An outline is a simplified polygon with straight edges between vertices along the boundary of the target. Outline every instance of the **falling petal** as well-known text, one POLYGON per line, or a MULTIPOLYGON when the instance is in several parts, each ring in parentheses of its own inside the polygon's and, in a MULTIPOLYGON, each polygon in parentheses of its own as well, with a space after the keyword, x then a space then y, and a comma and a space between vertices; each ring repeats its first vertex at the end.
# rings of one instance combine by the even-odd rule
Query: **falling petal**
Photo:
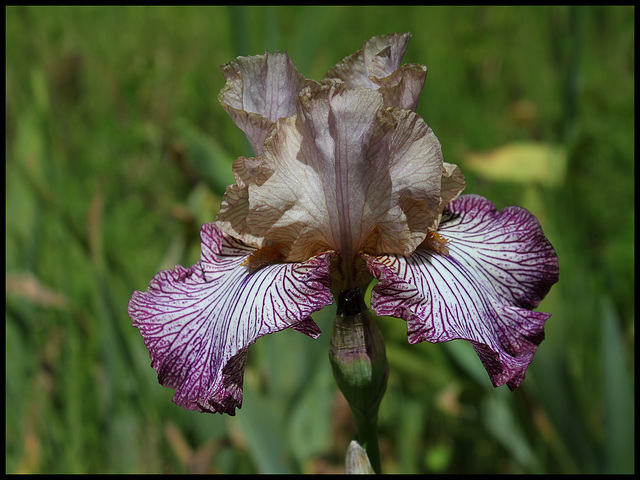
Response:
POLYGON ((140 330, 161 384, 176 389, 173 402, 188 409, 233 414, 242 401, 242 384, 247 348, 259 337, 291 327, 315 338, 321 333, 309 315, 334 301, 329 290, 329 253, 318 255, 303 263, 279 263, 278 253, 266 252, 256 255, 256 250, 224 235, 214 223, 204 224, 201 232, 202 246, 201 260, 187 270, 181 266, 160 272, 152 279, 146 292, 134 292, 128 310, 134 325, 140 330))
POLYGON ((443 342, 464 338, 473 344, 495 387, 506 383, 512 389, 520 384, 539 344, 544 338, 544 324, 551 314, 531 311, 558 278, 557 258, 554 250, 544 236, 535 217, 520 207, 511 207, 500 212, 485 198, 465 194, 449 204, 437 237, 447 240, 445 252, 440 242, 435 248, 430 237, 409 257, 393 255, 364 256, 371 272, 379 281, 372 293, 371 306, 378 314, 398 317, 407 321, 409 343, 443 342))
POLYGON ((558 280, 558 260, 555 250, 544 234, 536 217, 524 208, 515 206, 507 207, 498 212, 492 202, 478 195, 464 195, 449 204, 437 233, 447 238, 459 253, 461 259, 473 267, 479 276, 479 280, 487 282, 504 301, 528 309, 535 308, 558 280))

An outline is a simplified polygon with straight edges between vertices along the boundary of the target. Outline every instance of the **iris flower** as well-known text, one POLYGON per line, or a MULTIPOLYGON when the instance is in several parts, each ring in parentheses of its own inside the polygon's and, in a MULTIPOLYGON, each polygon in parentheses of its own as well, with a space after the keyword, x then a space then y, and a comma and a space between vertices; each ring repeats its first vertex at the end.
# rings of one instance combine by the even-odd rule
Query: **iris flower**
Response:
POLYGON ((499 212, 489 200, 477 195, 460 195, 466 184, 458 166, 444 162, 440 143, 431 129, 415 111, 427 72, 423 65, 400 64, 411 35, 395 34, 371 38, 360 50, 331 68, 321 83, 303 78, 285 52, 240 58, 221 67, 226 81, 218 100, 247 137, 256 157, 239 157, 232 165, 236 183, 227 188, 216 221, 201 226, 201 259, 188 269, 181 266, 156 273, 145 292, 134 291, 127 310, 141 333, 160 383, 177 391, 172 401, 186 409, 232 414, 242 405, 242 385, 248 347, 261 336, 290 328, 316 338, 321 332, 311 316, 347 290, 364 289, 375 279, 369 307, 378 314, 406 320, 409 344, 465 339, 472 344, 495 387, 506 384, 512 389, 520 385, 544 334, 544 325, 550 314, 533 311, 558 278, 557 256, 535 217, 522 207, 508 207, 499 212))

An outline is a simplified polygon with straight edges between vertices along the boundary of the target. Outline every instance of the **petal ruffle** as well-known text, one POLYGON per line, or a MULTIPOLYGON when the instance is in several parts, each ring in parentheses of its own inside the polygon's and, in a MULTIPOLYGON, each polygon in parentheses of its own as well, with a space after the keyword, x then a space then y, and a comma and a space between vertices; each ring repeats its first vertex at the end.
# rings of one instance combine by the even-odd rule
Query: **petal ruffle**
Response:
POLYGON ((532 311, 558 278, 557 257, 534 216, 520 207, 509 207, 500 212, 486 199, 473 195, 463 195, 449 204, 438 233, 448 241, 445 252, 430 245, 428 240, 409 257, 389 255, 375 257, 365 256, 370 271, 380 281, 373 289, 371 305, 376 313, 401 318, 407 321, 409 343, 444 342, 456 339, 464 339, 472 342, 495 387, 506 383, 512 390, 520 384, 539 344, 544 338, 544 324, 551 314, 532 311))
POLYGON ((350 88, 363 87, 380 91, 383 95, 385 106, 393 106, 415 111, 426 78, 427 70, 425 66, 416 64, 408 64, 401 67, 401 61, 411 37, 409 33, 380 36, 376 36, 365 42, 362 49, 346 57, 326 73, 325 78, 326 82, 336 79, 346 82, 350 88))
POLYGON ((295 103, 297 96, 304 87, 319 84, 312 80, 308 80, 299 73, 287 53, 273 53, 239 58, 220 67, 227 82, 217 98, 239 128, 243 130, 256 155, 260 155, 265 140, 279 118, 288 117, 296 113, 295 103))
POLYGON ((440 222, 444 209, 448 204, 459 196, 461 192, 465 189, 466 185, 463 174, 457 165, 443 162, 443 172, 441 182, 440 203, 438 209, 440 214, 429 227, 430 230, 436 230, 440 222))
POLYGON ((225 197, 217 219, 221 227, 228 233, 247 242, 281 243, 289 261, 301 261, 323 250, 336 250, 349 259, 362 249, 372 253, 411 253, 426 237, 427 227, 437 220, 441 212, 441 192, 444 170, 440 143, 426 123, 414 112, 384 106, 380 93, 362 88, 351 89, 341 83, 304 91, 300 96, 297 116, 279 121, 275 131, 265 144, 262 156, 256 159, 239 158, 234 166, 238 183, 225 197))
POLYGON ((558 280, 559 271, 557 255, 553 247, 544 234, 536 217, 524 208, 515 206, 507 207, 498 212, 492 202, 478 195, 463 195, 448 205, 437 232, 449 240, 462 259, 473 267, 483 281, 491 284, 496 294, 505 301, 519 307, 530 309, 535 308, 558 280))
POLYGON ((202 255, 200 261, 188 269, 181 267, 160 272, 152 279, 146 292, 134 292, 128 306, 129 315, 142 334, 160 383, 177 391, 173 399, 176 404, 192 410, 233 414, 242 404, 242 383, 247 349, 258 337, 290 327, 316 338, 321 332, 309 315, 334 301, 329 289, 329 266, 331 253, 324 253, 298 264, 274 264, 277 255, 268 251, 260 256, 255 250, 226 235, 212 222, 201 227, 202 255))

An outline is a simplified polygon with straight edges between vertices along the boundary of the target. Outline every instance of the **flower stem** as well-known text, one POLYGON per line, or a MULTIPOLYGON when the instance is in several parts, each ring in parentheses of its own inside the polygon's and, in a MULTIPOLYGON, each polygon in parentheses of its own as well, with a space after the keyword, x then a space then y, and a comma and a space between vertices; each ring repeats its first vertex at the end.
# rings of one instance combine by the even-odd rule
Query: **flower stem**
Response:
POLYGON ((334 376, 340 389, 350 405, 358 430, 359 442, 366 451, 375 473, 381 473, 377 428, 379 406, 386 389, 388 373, 388 368, 383 337, 364 302, 361 290, 355 289, 341 292, 338 301, 338 308, 334 322, 329 354, 334 376))
POLYGON ((379 449, 378 432, 377 422, 378 418, 378 408, 376 407, 374 412, 370 411, 365 414, 361 412, 357 412, 352 408, 356 424, 358 428, 358 440, 366 452, 372 467, 375 473, 381 473, 381 465, 379 449))

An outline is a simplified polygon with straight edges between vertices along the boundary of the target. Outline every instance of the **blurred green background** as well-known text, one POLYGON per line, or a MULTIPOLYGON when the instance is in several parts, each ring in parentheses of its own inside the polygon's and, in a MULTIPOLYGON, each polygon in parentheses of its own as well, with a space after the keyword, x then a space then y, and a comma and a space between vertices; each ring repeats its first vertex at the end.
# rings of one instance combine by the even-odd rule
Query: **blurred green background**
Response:
POLYGON ((185 472, 341 472, 345 451, 356 431, 349 410, 334 384, 326 352, 334 309, 329 307, 313 317, 325 333, 316 341, 290 330, 259 339, 250 349, 242 408, 235 417, 189 412, 171 403, 172 391, 159 385, 138 331, 132 327, 126 309, 132 290, 144 290, 157 270, 195 263, 199 256, 199 227, 214 219, 224 187, 233 181, 230 164, 236 156, 252 154, 244 137, 216 100, 224 81, 218 66, 239 56, 286 49, 302 74, 315 79, 373 35, 410 31, 414 35, 403 61, 426 64, 429 72, 418 110, 440 139, 446 161, 459 164, 469 183, 466 192, 485 195, 500 208, 515 203, 535 212, 559 255, 560 279, 538 310, 552 312, 543 341, 520 389, 494 388, 468 343, 408 345, 403 320, 380 318, 390 365, 389 387, 380 411, 380 446, 384 472, 431 473, 626 473, 634 471, 633 359, 634 355, 634 188, 634 11, 632 7, 446 8, 410 7, 333 7, 87 8, 8 7, 6 17, 6 471, 50 473, 185 472))

